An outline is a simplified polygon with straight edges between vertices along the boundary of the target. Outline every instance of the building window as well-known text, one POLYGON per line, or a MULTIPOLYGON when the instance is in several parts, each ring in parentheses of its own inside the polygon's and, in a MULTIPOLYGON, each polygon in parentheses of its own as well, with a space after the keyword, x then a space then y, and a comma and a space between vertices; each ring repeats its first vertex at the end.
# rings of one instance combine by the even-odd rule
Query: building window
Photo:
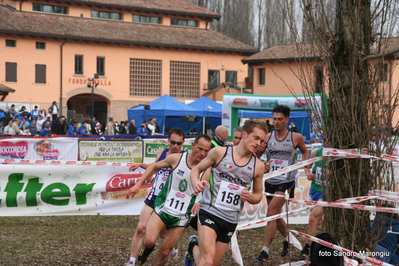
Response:
POLYGON ((147 16, 139 15, 133 15, 133 22, 137 22, 148 23, 160 24, 161 22, 161 21, 160 17, 147 16))
POLYGON ((45 50, 45 46, 46 47, 44 42, 36 42, 36 49, 41 50, 45 50))
POLYGON ((220 71, 218 70, 208 70, 208 89, 213 89, 219 86, 220 84, 220 71))
POLYGON ((75 74, 83 74, 83 55, 75 55, 75 74))
POLYGON ((197 21, 193 20, 189 20, 179 19, 172 18, 171 21, 171 25, 181 26, 196 27, 197 27, 197 21))
POLYGON ((265 68, 260 68, 259 71, 259 85, 265 85, 265 68))
POLYGON ((200 63, 190 62, 170 61, 170 96, 180 98, 200 98, 200 63))
POLYGON ((315 67, 315 93, 321 93, 323 92, 324 74, 323 67, 315 67))
POLYGON ((389 64, 385 63, 383 65, 383 70, 381 74, 381 81, 383 82, 387 82, 388 80, 388 65, 389 64))
POLYGON ((233 83, 233 84, 237 85, 237 71, 226 71, 226 82, 233 83))
POLYGON ((108 19, 115 20, 121 20, 121 15, 120 13, 112 12, 101 11, 91 10, 91 17, 94 18, 108 19))
POLYGON ((6 72, 6 77, 5 81, 8 82, 17 82, 17 63, 15 63, 5 62, 6 66, 5 70, 6 72))
POLYGON ((35 67, 36 74, 35 77, 35 83, 40 84, 46 84, 46 65, 42 65, 36 64, 35 67))
POLYGON ((157 97, 161 96, 162 82, 162 60, 140 59, 130 58, 130 96, 142 96, 157 97))
POLYGON ((45 12, 52 13, 66 14, 67 13, 67 9, 66 7, 50 5, 41 4, 33 3, 33 11, 45 12))
POLYGON ((16 47, 16 42, 17 41, 13 40, 6 39, 6 47, 16 47))
POLYGON ((105 57, 97 57, 97 74, 101 76, 104 76, 105 74, 105 57))

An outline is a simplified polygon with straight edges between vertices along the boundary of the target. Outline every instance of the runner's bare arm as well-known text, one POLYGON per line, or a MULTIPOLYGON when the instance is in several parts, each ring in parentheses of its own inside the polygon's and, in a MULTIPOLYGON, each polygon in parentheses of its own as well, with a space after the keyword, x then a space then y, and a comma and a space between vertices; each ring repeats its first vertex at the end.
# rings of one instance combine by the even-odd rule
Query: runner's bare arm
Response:
POLYGON ((176 166, 176 160, 178 161, 179 157, 180 159, 180 154, 176 154, 178 155, 168 156, 166 159, 159 162, 150 164, 142 176, 133 187, 130 188, 126 196, 127 199, 131 198, 129 197, 134 197, 138 192, 142 184, 143 183, 154 174, 157 169, 166 168, 168 168, 176 166))
MULTIPOLYGON (((130 166, 129 171, 133 171, 140 167, 144 169, 147 169, 149 165, 153 164, 154 163, 149 164, 141 163, 135 163, 130 166)), ((157 162, 160 156, 164 150, 165 149, 160 149, 157 151, 156 162, 157 162)))
POLYGON ((202 192, 205 188, 208 183, 209 179, 209 175, 204 175, 201 181, 199 179, 200 173, 208 168, 209 168, 219 162, 226 150, 226 148, 224 147, 214 147, 208 154, 198 165, 193 168, 190 175, 190 179, 194 188, 194 195, 198 195, 198 193, 202 192))
MULTIPOLYGON (((311 173, 310 168, 311 170, 312 165, 308 165, 304 167, 305 172, 308 180, 313 180, 315 178, 315 174, 311 173)), ((311 154, 311 158, 315 158, 317 150, 313 150, 311 154)))
MULTIPOLYGON (((293 133, 294 143, 299 150, 301 151, 302 155, 302 161, 308 160, 309 158, 309 152, 304 142, 303 136, 299 133, 293 133)), ((305 173, 307 176, 308 177, 310 173, 310 164, 309 166, 305 166, 304 169, 305 173)))
POLYGON ((251 195, 246 188, 243 191, 241 195, 241 201, 246 201, 250 203, 251 204, 257 204, 262 200, 262 196, 263 186, 262 181, 264 173, 265 168, 263 163, 258 159, 256 161, 254 177, 253 182, 253 192, 251 195))

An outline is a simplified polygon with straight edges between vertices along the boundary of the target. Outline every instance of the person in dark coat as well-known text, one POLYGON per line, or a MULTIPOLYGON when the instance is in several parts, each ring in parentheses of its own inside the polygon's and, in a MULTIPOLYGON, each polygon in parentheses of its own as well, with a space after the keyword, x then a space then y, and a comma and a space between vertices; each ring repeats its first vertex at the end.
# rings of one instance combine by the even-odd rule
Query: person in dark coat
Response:
POLYGON ((135 126, 135 120, 131 120, 131 122, 129 126, 129 134, 132 135, 136 135, 137 133, 137 128, 135 126))

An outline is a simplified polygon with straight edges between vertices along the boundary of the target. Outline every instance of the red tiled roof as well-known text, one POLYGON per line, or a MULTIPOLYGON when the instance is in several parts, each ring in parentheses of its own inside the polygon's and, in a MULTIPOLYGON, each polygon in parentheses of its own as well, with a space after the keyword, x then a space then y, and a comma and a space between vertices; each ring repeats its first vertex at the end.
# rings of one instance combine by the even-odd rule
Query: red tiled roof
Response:
MULTIPOLYGON (((305 44, 293 44, 277 45, 250 56, 242 60, 243 63, 254 63, 269 62, 290 61, 294 61, 298 58, 320 59, 320 51, 316 44, 303 43, 305 44)), ((399 37, 393 38, 385 38, 381 40, 381 48, 380 53, 391 51, 399 47, 399 37)), ((379 52, 374 47, 370 53, 375 54, 379 52)))
POLYGON ((126 22, 109 20, 84 18, 61 15, 30 12, 21 12, 12 10, 4 5, 0 5, 0 33, 59 38, 77 40, 98 41, 103 42, 158 46, 164 47, 183 48, 248 53, 256 53, 257 49, 212 30, 206 30, 198 28, 167 26, 148 24, 143 24, 126 22))
POLYGON ((137 10, 149 11, 154 12, 162 12, 187 14, 203 16, 215 18, 220 19, 221 15, 189 2, 185 0, 55 0, 55 2, 63 3, 71 3, 86 4, 102 6, 111 7, 116 7, 137 10))
POLYGON ((295 61, 295 59, 300 57, 313 58, 318 58, 319 54, 315 52, 318 48, 313 44, 285 44, 283 45, 277 45, 250 56, 242 60, 244 62, 242 63, 263 62, 290 61, 295 61))
POLYGON ((15 92, 15 90, 5 85, 0 83, 0 92, 5 92, 9 93, 7 92, 13 92, 11 93, 15 92))

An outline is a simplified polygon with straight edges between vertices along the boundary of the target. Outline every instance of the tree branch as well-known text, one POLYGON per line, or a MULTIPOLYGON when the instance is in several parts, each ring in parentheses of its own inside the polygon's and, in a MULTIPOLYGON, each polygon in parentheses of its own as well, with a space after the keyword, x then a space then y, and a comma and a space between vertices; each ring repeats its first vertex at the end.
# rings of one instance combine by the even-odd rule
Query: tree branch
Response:
POLYGON ((361 59, 360 63, 362 63, 367 60, 383 57, 387 55, 392 54, 399 51, 399 47, 398 47, 394 49, 386 52, 384 53, 382 53, 370 55, 367 56, 362 59, 361 59))

